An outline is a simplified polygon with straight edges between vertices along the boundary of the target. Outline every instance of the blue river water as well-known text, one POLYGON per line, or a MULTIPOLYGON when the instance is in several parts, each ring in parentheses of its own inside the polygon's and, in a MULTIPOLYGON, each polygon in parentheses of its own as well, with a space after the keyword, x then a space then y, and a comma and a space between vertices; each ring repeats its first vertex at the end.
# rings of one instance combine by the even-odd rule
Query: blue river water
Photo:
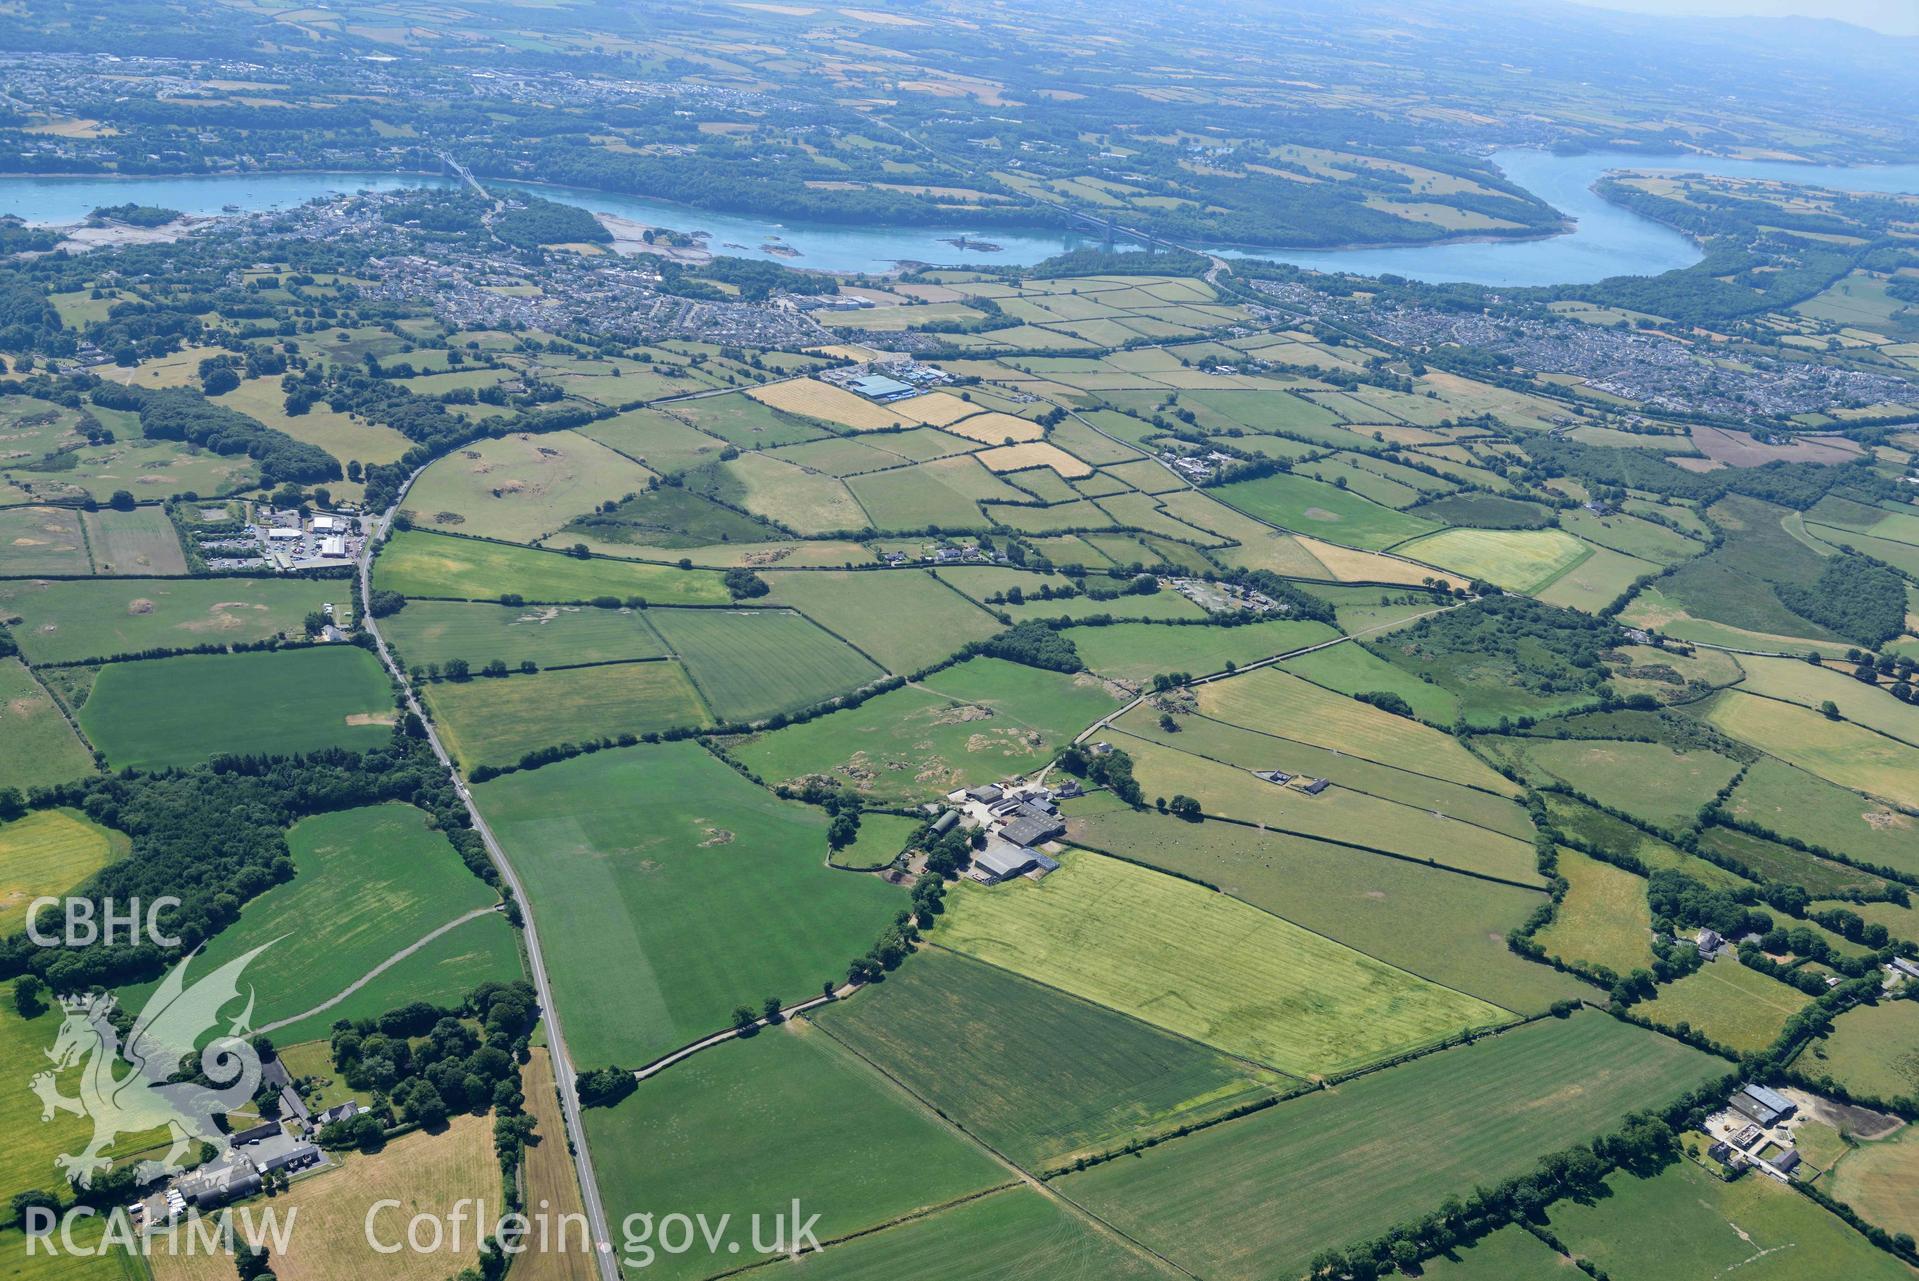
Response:
MULTIPOLYGON (((1919 164, 1854 168, 1700 157, 1651 157, 1623 152, 1562 156, 1539 150, 1510 149, 1492 156, 1509 177, 1575 221, 1570 233, 1529 241, 1470 241, 1409 247, 1329 250, 1221 249, 1234 255, 1267 258, 1322 270, 1512 287, 1585 282, 1622 274, 1656 274, 1698 262, 1700 250, 1680 233, 1602 200, 1591 187, 1608 169, 1639 168, 1785 180, 1873 193, 1919 193, 1919 164)), ((661 200, 568 188, 526 186, 528 192, 651 225, 709 233, 713 252, 771 258, 799 267, 842 272, 885 272, 901 261, 1024 265, 1097 240, 1058 231, 836 225, 713 213, 661 200), (964 234, 999 246, 998 253, 961 248, 950 241, 964 234), (768 245, 786 246, 793 254, 768 255, 768 245)), ((444 179, 395 175, 300 173, 202 177, 108 178, 0 177, 0 212, 43 223, 75 223, 96 207, 132 201, 214 216, 230 204, 246 211, 289 207, 328 193, 446 184, 444 179)))

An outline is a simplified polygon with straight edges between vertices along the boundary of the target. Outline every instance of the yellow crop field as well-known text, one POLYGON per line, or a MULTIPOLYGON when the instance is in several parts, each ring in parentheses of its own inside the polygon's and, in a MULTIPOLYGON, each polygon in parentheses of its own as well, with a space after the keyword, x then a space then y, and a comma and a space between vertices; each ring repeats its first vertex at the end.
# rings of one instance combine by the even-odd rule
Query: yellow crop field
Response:
MULTIPOLYGON (((291 1221, 289 1248, 273 1253, 272 1268, 279 1281, 442 1281, 478 1261, 477 1243, 470 1221, 456 1251, 449 1234, 438 1252, 404 1248, 393 1254, 376 1253, 369 1242, 368 1216, 375 1201, 394 1200, 399 1205, 373 1217, 372 1231, 383 1243, 404 1242, 408 1223, 416 1215, 427 1214, 443 1221, 460 1199, 483 1200, 497 1207, 501 1193, 490 1118, 456 1115, 441 1134, 418 1131, 395 1140, 376 1155, 349 1155, 341 1168, 302 1179, 271 1202, 282 1224, 291 1221)), ((169 1252, 165 1236, 153 1239, 148 1259, 154 1281, 229 1281, 235 1270, 230 1257, 169 1252)), ((236 1237, 247 1221, 236 1218, 236 1237)))
POLYGON ((925 424, 937 427, 945 427, 962 419, 981 413, 982 407, 949 392, 937 391, 900 402, 894 407, 925 424))
MULTIPOLYGON (((522 1086, 528 1112, 534 1117, 538 1130, 537 1140, 528 1144, 524 1161, 526 1202, 531 1209, 546 1213, 551 1223, 569 1222, 561 1216, 584 1214, 576 1173, 567 1143, 548 1051, 545 1047, 534 1047, 523 1072, 522 1086)), ((512 1269, 517 1281, 593 1281, 597 1273, 591 1255, 578 1235, 560 1239, 557 1229, 548 1249, 534 1248, 516 1260, 512 1269)))
POLYGON ((1302 535, 1293 535, 1295 541, 1339 580, 1345 582, 1371 582, 1415 585, 1435 578, 1453 587, 1465 587, 1464 580, 1424 565, 1379 553, 1363 551, 1325 542, 1302 535))
POLYGON ((913 414, 893 405, 876 405, 846 389, 811 378, 795 378, 786 382, 776 382, 765 387, 747 387, 746 394, 762 405, 827 422, 834 422, 855 431, 882 431, 913 422, 913 414))
POLYGON ((43 809, 0 827, 0 937, 12 934, 25 926, 27 905, 36 897, 71 891, 128 846, 126 839, 81 818, 76 812, 43 809))
POLYGON ((841 425, 857 431, 882 430, 914 422, 914 416, 897 407, 877 405, 851 392, 807 377, 749 389, 744 394, 775 409, 841 425))
POLYGON ((1050 468, 1062 477, 1073 478, 1089 476, 1094 470, 1090 465, 1052 444, 1042 441, 1033 441, 1014 445, 994 447, 980 452, 976 457, 994 472, 1010 472, 1039 467, 1050 468))
POLYGON ((1534 592, 1592 554, 1590 547, 1573 536, 1557 529, 1517 530, 1463 529, 1449 529, 1423 537, 1402 547, 1404 554, 1518 592, 1534 592))
POLYGON ((950 432, 990 445, 999 445, 1008 440, 1017 442, 1036 441, 1044 437, 1043 429, 1036 423, 1001 411, 991 411, 956 422, 947 427, 950 432))

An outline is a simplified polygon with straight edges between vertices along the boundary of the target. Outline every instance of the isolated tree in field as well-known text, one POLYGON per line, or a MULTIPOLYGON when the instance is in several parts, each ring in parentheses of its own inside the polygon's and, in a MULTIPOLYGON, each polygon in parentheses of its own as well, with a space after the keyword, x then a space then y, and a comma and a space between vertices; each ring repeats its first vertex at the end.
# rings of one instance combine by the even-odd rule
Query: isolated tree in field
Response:
POLYGON ((782 1004, 780 998, 776 996, 769 996, 763 999, 762 1008, 762 1018, 771 1025, 782 1021, 782 1004))
POLYGON ((464 682, 470 678, 470 666, 466 659, 459 658, 452 658, 447 660, 442 669, 444 675, 447 680, 457 682, 464 682))
POLYGON ((1841 719, 1840 711, 1835 702, 1831 700, 1824 700, 1820 706, 1820 713, 1830 721, 1837 721, 1841 719))
POLYGON ((46 984, 36 975, 29 973, 21 976, 15 983, 13 1001, 16 1010, 23 1019, 32 1019, 47 1011, 48 1005, 46 998, 46 984))
POLYGON ((117 490, 112 493, 108 505, 115 511, 128 512, 134 510, 136 505, 135 497, 131 492, 124 490, 117 490))
POLYGON ((734 1010, 732 1016, 732 1026, 736 1033, 745 1034, 755 1027, 757 1016, 749 1006, 741 1005, 734 1010))

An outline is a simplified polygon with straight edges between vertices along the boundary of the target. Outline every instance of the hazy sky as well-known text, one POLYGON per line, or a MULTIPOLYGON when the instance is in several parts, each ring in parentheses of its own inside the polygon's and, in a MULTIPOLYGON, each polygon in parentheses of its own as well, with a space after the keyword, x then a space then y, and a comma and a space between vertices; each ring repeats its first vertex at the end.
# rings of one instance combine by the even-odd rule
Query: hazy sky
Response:
POLYGON ((1919 36, 1919 0, 1577 0, 1577 2, 1642 13, 1725 16, 1800 16, 1835 19, 1893 34, 1919 36))

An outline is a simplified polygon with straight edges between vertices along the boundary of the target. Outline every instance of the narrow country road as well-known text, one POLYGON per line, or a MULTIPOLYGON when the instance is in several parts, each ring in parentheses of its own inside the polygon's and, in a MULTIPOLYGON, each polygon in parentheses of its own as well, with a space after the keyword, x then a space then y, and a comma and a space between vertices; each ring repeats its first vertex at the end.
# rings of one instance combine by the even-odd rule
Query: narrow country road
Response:
POLYGON ((488 915, 498 910, 495 906, 476 909, 445 923, 383 961, 330 999, 309 1009, 259 1028, 258 1034, 268 1034, 336 1007, 381 974, 457 927, 479 917, 488 915))
MULTIPOLYGON (((583 1202, 593 1234, 596 1266, 603 1281, 620 1281, 620 1272, 584 1129, 576 1088, 575 1071, 567 1051, 562 1026, 540 945, 532 907, 515 870, 473 800, 406 675, 392 655, 369 607, 360 621, 374 641, 379 657, 402 691, 406 709, 419 718, 433 752, 452 777, 472 823, 521 912, 524 940, 538 1001, 546 1023, 548 1043, 583 1202)), ((425 468, 408 475, 388 509, 374 520, 357 562, 362 601, 370 606, 372 592, 370 574, 372 559, 407 491, 425 468)))

